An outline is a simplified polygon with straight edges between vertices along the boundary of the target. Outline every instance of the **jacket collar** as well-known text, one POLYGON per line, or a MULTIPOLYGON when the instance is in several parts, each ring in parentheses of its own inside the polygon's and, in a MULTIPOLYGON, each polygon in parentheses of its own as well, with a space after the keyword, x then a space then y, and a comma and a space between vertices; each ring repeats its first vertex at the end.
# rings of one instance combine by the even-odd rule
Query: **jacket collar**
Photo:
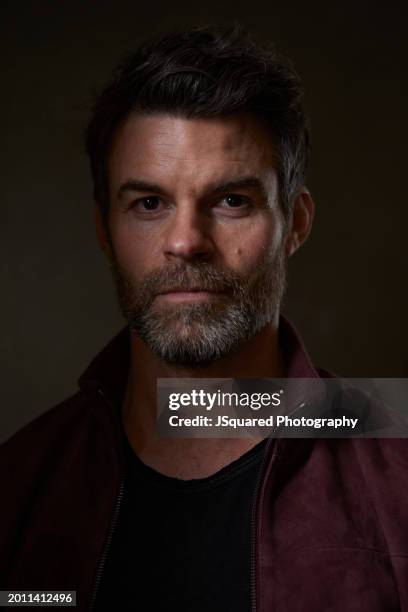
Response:
MULTIPOLYGON (((79 387, 83 390, 95 390, 102 389, 104 393, 113 404, 120 405, 124 394, 128 376, 130 357, 130 328, 126 326, 97 354, 78 380, 79 387)), ((295 327, 285 317, 281 316, 279 326, 279 342, 286 364, 288 378, 315 378, 320 376, 319 371, 315 368, 295 327)))
POLYGON ((300 336, 298 332, 292 323, 281 314, 279 325, 279 345, 285 360, 287 371, 287 378, 315 378, 320 376, 319 371, 315 368, 300 336))

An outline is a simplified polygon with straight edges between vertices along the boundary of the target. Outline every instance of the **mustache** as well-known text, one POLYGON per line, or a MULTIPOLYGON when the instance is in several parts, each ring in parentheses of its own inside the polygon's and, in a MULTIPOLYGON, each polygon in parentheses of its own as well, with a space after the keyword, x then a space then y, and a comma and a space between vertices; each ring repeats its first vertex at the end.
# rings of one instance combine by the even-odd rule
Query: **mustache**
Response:
POLYGON ((202 263, 169 265, 164 268, 158 269, 152 272, 146 276, 142 283, 142 288, 143 293, 153 296, 174 290, 189 291, 199 289, 207 291, 231 293, 235 295, 241 295, 245 283, 243 277, 239 274, 230 270, 223 270, 205 262, 200 262, 202 263))

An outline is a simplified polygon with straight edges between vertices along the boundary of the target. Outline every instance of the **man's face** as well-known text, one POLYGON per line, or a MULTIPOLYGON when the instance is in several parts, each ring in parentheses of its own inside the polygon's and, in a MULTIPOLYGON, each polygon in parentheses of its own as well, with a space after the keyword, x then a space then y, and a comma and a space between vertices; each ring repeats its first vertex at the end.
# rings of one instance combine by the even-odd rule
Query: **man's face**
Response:
POLYGON ((147 346, 165 361, 190 365, 206 364, 233 351, 272 322, 276 323, 284 287, 285 267, 285 223, 278 199, 278 186, 270 137, 265 128, 248 114, 210 119, 188 119, 161 114, 147 116, 135 114, 128 117, 115 133, 108 165, 110 194, 109 228, 112 266, 122 312, 147 346))

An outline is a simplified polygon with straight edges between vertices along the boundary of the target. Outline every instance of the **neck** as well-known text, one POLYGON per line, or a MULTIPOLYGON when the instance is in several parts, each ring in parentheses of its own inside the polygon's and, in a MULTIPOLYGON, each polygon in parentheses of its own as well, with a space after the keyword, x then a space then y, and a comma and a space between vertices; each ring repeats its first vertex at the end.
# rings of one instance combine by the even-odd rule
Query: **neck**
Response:
POLYGON ((283 361, 278 344, 278 326, 277 322, 268 326, 234 352, 208 365, 192 367, 166 363, 150 351, 134 331, 131 335, 131 351, 130 368, 123 406, 123 422, 130 443, 137 454, 147 465, 166 475, 184 479, 199 478, 209 476, 239 457, 262 439, 258 438, 217 439, 209 438, 180 439, 160 438, 156 430, 156 383, 158 378, 246 378, 283 377, 285 373, 283 361))

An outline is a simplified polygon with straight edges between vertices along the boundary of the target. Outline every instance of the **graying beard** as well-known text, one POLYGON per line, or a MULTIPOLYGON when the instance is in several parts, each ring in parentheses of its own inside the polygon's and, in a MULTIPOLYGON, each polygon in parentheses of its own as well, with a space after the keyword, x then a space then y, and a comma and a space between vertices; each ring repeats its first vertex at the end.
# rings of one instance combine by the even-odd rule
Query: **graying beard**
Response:
POLYGON ((143 341, 160 357, 168 362, 189 365, 200 365, 211 362, 234 350, 247 335, 251 336, 250 325, 251 319, 246 312, 241 311, 237 305, 228 308, 222 319, 215 319, 209 315, 213 309, 203 307, 212 305, 195 304, 186 306, 169 316, 156 315, 147 312, 139 319, 133 322, 133 326, 139 334, 143 341), (182 327, 186 330, 183 334, 182 327))
POLYGON ((278 253, 267 274, 259 275, 251 288, 237 287, 235 293, 235 300, 223 305, 216 303, 192 304, 170 307, 165 311, 156 310, 152 304, 137 300, 132 284, 121 274, 118 265, 112 268, 116 284, 119 301, 123 315, 128 320, 130 327, 136 331, 144 343, 159 357, 169 363, 193 366, 198 366, 210 363, 237 349, 241 344, 255 335, 272 320, 279 307, 285 289, 285 262, 282 253, 278 253))

